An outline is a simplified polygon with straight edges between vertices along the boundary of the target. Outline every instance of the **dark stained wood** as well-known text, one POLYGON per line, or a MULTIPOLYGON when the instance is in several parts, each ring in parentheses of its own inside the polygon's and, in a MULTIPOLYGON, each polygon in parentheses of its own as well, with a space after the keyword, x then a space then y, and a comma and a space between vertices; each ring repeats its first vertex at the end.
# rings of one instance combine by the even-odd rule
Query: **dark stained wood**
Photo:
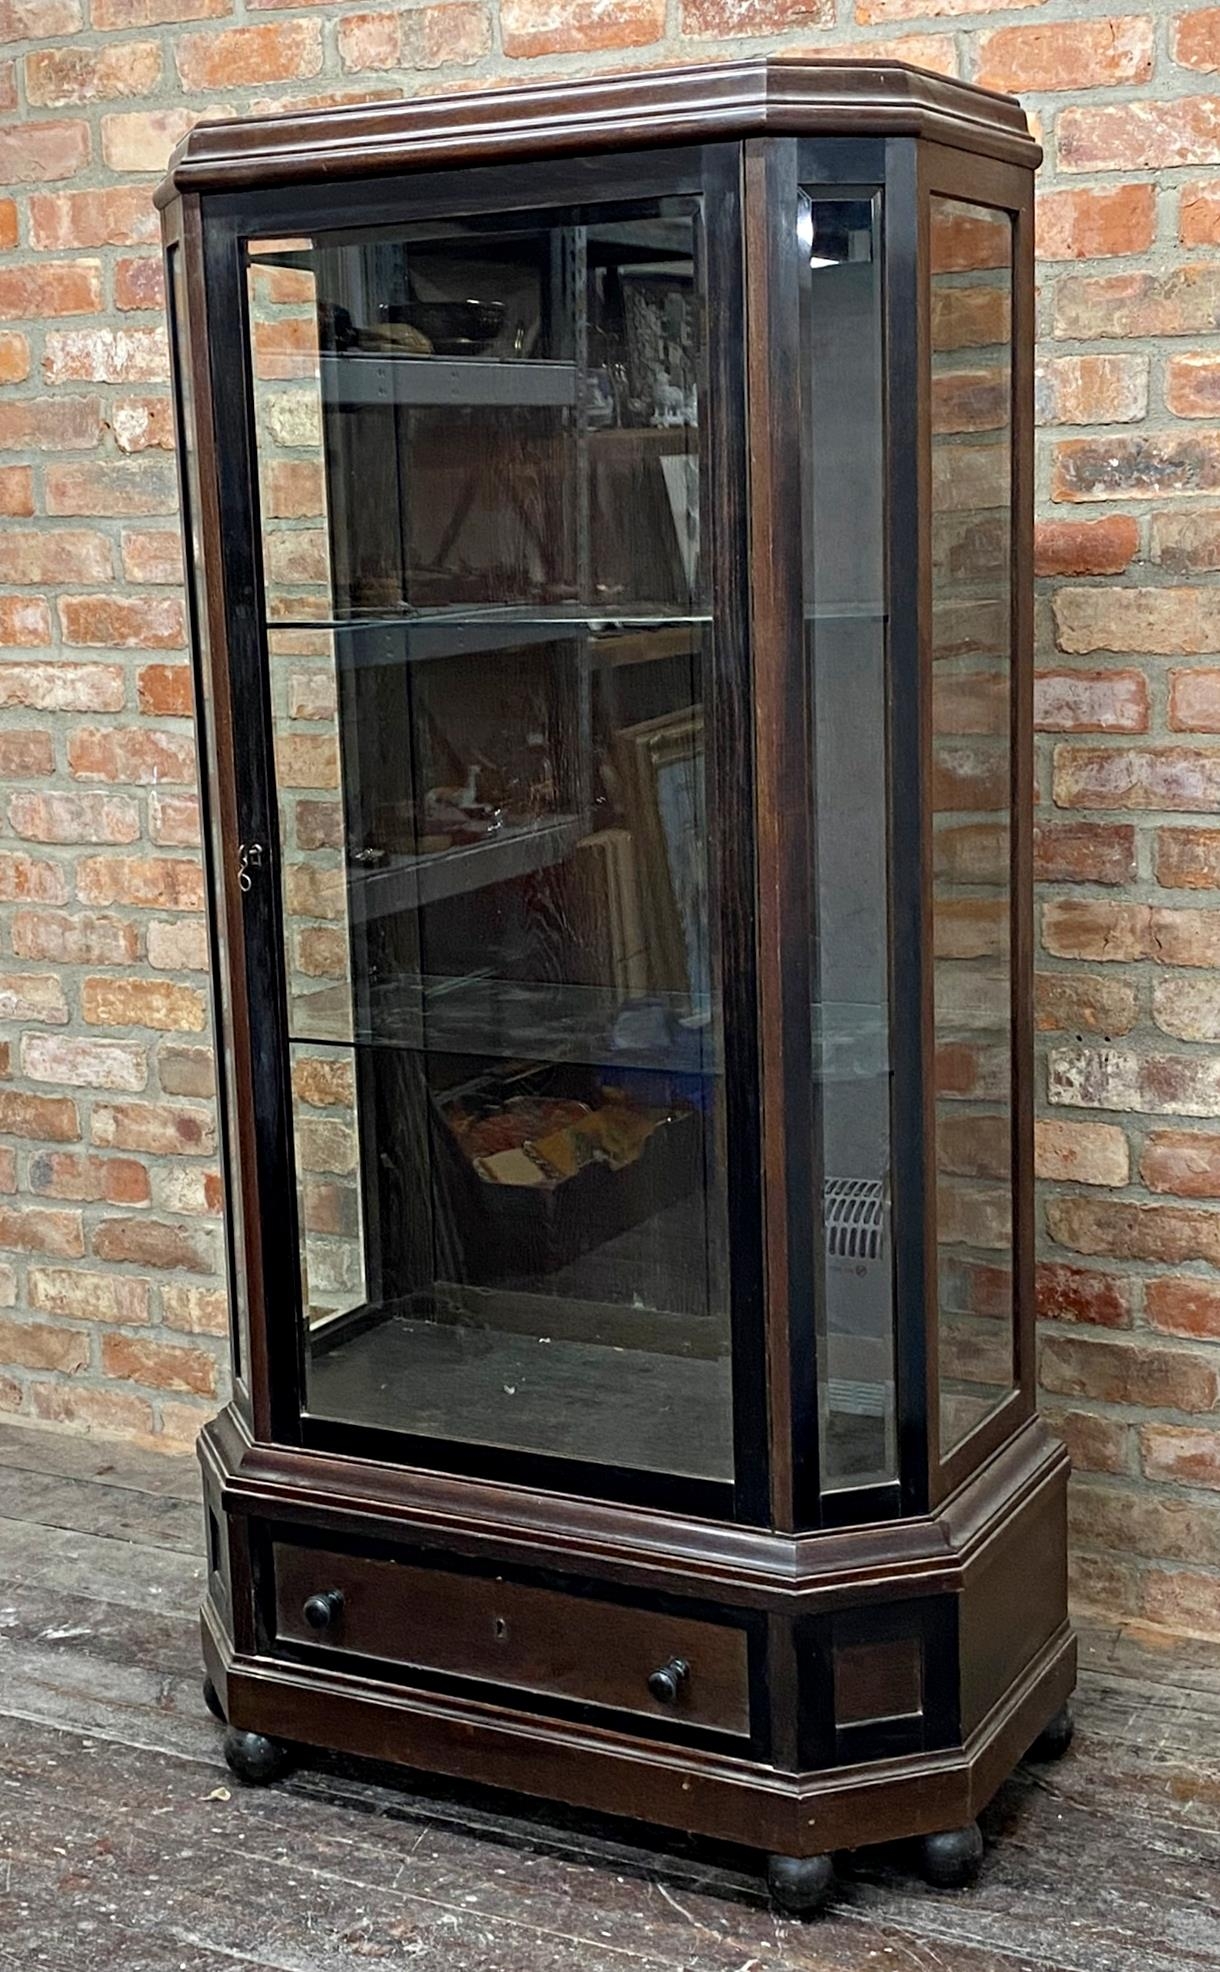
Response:
MULTIPOLYGON (((0 1964, 6 1972, 114 1972, 345 1972, 434 1961, 495 1972, 832 1972, 871 1972, 888 1965, 968 1972, 1216 1972, 1220 1958, 1220 1653, 1215 1646, 1116 1628, 1084 1631, 1076 1745, 1058 1767, 1019 1767, 983 1816, 988 1849, 979 1886, 960 1897, 925 1890, 905 1846, 861 1852, 824 1918, 805 1925, 770 1913, 757 1864, 744 1853, 627 1824, 540 1809, 477 1789, 323 1765, 268 1791, 238 1788, 220 1760, 220 1732, 199 1697, 188 1566, 169 1610, 158 1615, 113 1598, 125 1579, 145 1572, 141 1540, 125 1541, 126 1565, 85 1595, 28 1584, 7 1527, 0 1536, 0 1964)), ((121 1451, 126 1492, 189 1494, 198 1481, 189 1461, 121 1451)), ((17 1446, 28 1469, 65 1463, 64 1446, 104 1464, 110 1449, 41 1433, 0 1430, 0 1466, 17 1446)), ((28 1509, 26 1554, 38 1548, 37 1500, 28 1509)))
POLYGON ((749 1732, 746 1632, 741 1628, 594 1599, 575 1598, 530 1584, 275 1543, 277 1637, 300 1645, 394 1662, 650 1716, 667 1724, 708 1726, 736 1733, 749 1732), (648 1678, 674 1657, 689 1667, 675 1702, 667 1706, 650 1695, 648 1678), (312 1627, 303 1611, 309 1597, 337 1589, 343 1601, 324 1631, 312 1627))
POLYGON ((528 152, 532 157, 640 145, 783 133, 904 135, 934 139, 1035 167, 1041 155, 1016 100, 893 61, 836 62, 780 57, 617 75, 455 96, 347 106, 282 116, 196 125, 175 154, 157 198, 162 205, 182 190, 343 178, 410 163, 428 164, 528 152))
MULTIPOLYGON (((954 190, 1019 212, 1018 331, 1031 343, 1028 217, 1036 149, 1013 100, 886 63, 757 61, 196 127, 160 195, 186 278, 177 378, 191 387, 206 598, 195 625, 201 708, 214 742, 212 914, 232 1064, 240 1299, 249 1312, 237 1398, 201 1441, 212 1553, 203 1596, 204 1659, 233 1728, 445 1775, 455 1791, 477 1781, 651 1823, 799 1858, 960 1827, 980 1813, 1069 1693, 1075 1676, 1062 1556, 1067 1461, 1031 1415, 1028 816, 1017 827, 1014 884, 1016 1147, 1021 1168, 1019 1389, 946 1462, 938 1458, 931 906, 930 190, 954 190), (301 1320, 276 785, 265 632, 244 257, 247 234, 586 206, 643 192, 703 199, 710 357, 700 382, 702 539, 710 543, 709 918, 719 927, 726 1116, 717 1153, 729 1176, 734 1482, 653 1471, 647 1460, 562 1457, 398 1429, 390 1363, 380 1428, 312 1415, 301 1320), (889 513, 891 991, 899 1473, 865 1490, 823 1490, 817 1444, 817 1168, 810 1016, 810 796, 799 445, 792 367, 801 352, 796 193, 807 154, 813 183, 881 184, 885 243, 889 513), (671 1716, 645 1699, 648 1674, 670 1658, 690 1663, 691 1679, 671 1716), (300 1616, 309 1595, 343 1592, 343 1619, 321 1637, 300 1616), (233 858, 252 839, 266 846, 258 876, 239 896, 233 858)), ((37 1542, 14 1530, 12 1550, 34 1589, 152 1611, 184 1594, 182 1516, 122 1506, 98 1481, 86 1502, 11 1474, 0 1486, 0 1531, 39 1509, 56 1521, 37 1542), (107 1516, 154 1558, 124 1585, 107 1516)), ((1029 801, 1029 346, 1015 358, 1014 801, 1029 801)), ((409 1159, 384 1197, 389 1218, 404 1218, 409 1159)), ((101 1687, 102 1716, 113 1724, 124 1693, 101 1687)), ((383 1104, 389 1136, 401 1101, 386 1077, 383 1104)), ((189 1939, 233 1951, 230 1931, 189 1939)), ((612 1944, 651 1966, 647 1944, 612 1944)))

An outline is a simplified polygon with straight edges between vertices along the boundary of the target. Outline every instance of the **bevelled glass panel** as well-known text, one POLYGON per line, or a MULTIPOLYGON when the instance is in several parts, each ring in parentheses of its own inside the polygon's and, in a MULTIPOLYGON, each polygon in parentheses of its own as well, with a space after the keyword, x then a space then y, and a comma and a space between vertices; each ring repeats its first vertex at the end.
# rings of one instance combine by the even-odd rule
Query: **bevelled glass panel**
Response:
POLYGON ((803 299, 802 342, 804 603, 812 845, 810 877, 815 1192, 807 1222, 818 1244, 814 1290, 818 1367, 820 1463, 823 1487, 835 1489, 883 1483, 897 1476, 891 1177, 888 953, 887 638, 880 193, 819 191, 802 196, 797 233, 803 299))
POLYGON ((302 1268, 307 1407, 316 1417, 434 1440, 727 1482, 732 1476, 723 1049, 705 752, 711 636, 705 515, 706 313, 700 202, 679 197, 545 215, 507 215, 251 244, 249 282, 302 1268))
POLYGON ((1012 852, 1013 754, 1012 563, 1012 350, 1013 228, 1008 213, 943 197, 931 198, 931 416, 933 744, 933 907, 937 1177, 936 1232, 941 1454, 945 1457, 1008 1397, 1014 1385, 1012 852))

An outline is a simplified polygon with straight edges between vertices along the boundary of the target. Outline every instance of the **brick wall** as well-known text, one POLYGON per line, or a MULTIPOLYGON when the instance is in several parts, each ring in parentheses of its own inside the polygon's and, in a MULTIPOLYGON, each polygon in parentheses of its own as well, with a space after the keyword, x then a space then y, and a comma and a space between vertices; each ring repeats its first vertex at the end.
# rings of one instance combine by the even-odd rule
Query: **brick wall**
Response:
POLYGON ((160 277, 150 189, 175 141, 198 115, 785 45, 807 51, 882 51, 1022 93, 1049 150, 1040 196, 1039 729, 1041 1315, 1045 1399, 1075 1452, 1076 1591, 1084 1604, 1220 1635, 1220 587, 1220 9, 1102 12, 1084 0, 1011 7, 994 0, 855 0, 751 0, 447 0, 395 10, 236 0, 0 0, 0 706, 0 1412, 186 1441, 222 1392, 224 1305, 197 829, 160 277))

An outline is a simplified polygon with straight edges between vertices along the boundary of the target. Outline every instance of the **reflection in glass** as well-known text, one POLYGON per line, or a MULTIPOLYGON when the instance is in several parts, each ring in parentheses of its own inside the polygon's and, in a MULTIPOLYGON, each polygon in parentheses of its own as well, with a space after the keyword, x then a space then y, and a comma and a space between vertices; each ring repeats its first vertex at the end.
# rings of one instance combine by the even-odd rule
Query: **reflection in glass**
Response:
POLYGON ((281 848, 309 1406, 316 1415, 390 1430, 720 1480, 732 1478, 719 957, 712 931, 704 753, 708 629, 699 460, 704 358, 698 202, 671 199, 542 220, 442 221, 389 232, 257 243, 249 274, 281 848))
POLYGON ((937 1240, 941 1453, 945 1456, 1007 1397, 1013 1386, 1013 1179, 1011 919, 1012 677, 1010 574, 1012 547, 1012 225, 1008 214, 943 198, 931 199, 932 345, 934 966, 937 1099, 937 1240))
POLYGON ((820 1280, 816 1288, 821 1464, 824 1485, 841 1487, 883 1482, 896 1476, 895 1380, 890 1215, 886 737, 886 605, 880 197, 821 194, 802 201, 798 231, 804 290, 804 583, 811 775, 814 793, 813 944, 816 1171, 821 1194, 820 1280))

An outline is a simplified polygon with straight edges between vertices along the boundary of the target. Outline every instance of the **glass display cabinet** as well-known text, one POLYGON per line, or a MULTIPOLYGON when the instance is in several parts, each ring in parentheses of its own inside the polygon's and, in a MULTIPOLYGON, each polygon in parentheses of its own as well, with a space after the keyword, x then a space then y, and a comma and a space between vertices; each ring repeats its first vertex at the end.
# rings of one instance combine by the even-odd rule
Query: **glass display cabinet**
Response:
POLYGON ((915 1834, 933 1881, 966 1881, 980 1858, 977 1812, 1032 1744, 1063 1745, 1075 1665, 1065 1605, 1065 1458, 1035 1418, 1032 1306, 1031 824, 1032 176, 1039 154, 1015 101, 894 64, 762 61, 196 126, 162 189, 208 845, 228 1220, 234 1399, 201 1443, 208 1504, 207 1687, 238 1775, 269 1779, 305 1747, 337 1748, 743 1842, 768 1852, 775 1896, 794 1909, 826 1897, 831 1851, 915 1834))

